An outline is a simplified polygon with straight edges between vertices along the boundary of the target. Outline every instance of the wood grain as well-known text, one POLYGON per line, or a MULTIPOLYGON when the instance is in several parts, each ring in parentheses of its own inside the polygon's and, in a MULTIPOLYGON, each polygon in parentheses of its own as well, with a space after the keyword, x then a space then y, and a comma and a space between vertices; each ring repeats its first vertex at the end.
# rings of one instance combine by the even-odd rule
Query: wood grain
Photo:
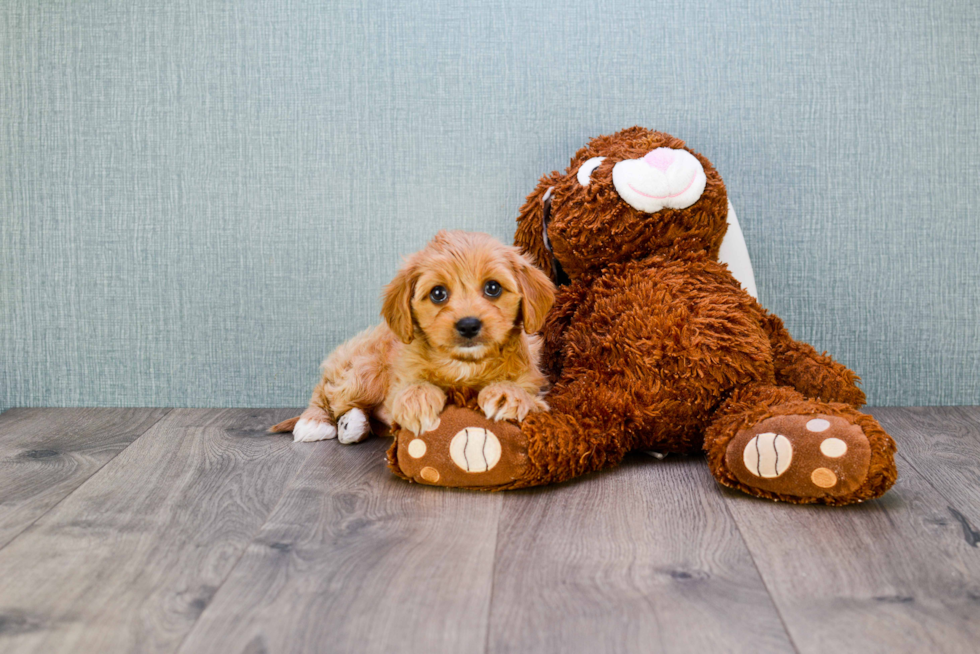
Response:
POLYGON ((7 652, 174 652, 257 532, 302 462, 314 450, 265 433, 265 427, 292 414, 290 410, 174 410, 0 552, 0 650, 7 652))
POLYGON ((617 469, 561 486, 508 494, 501 517, 488 652, 785 652, 792 648, 769 595, 701 457, 669 457, 663 461, 636 456, 617 469))
POLYGON ((947 513, 950 521, 958 523, 963 530, 965 541, 980 546, 980 449, 980 407, 891 407, 870 410, 888 432, 894 434, 899 446, 899 462, 919 473, 948 500, 947 513))
POLYGON ((12 409, 0 415, 0 549, 41 516, 82 484, 93 474, 164 416, 168 409, 72 408, 68 409, 12 409))
POLYGON ((496 531, 502 495, 424 487, 395 478, 384 466, 384 451, 390 441, 376 438, 355 446, 343 446, 335 442, 321 443, 288 488, 278 507, 181 648, 182 653, 236 652, 481 652, 486 639, 496 531))
POLYGON ((96 410, 16 410, 0 417, 0 525, 21 526, 0 551, 0 652, 117 652, 469 652, 790 651, 975 652, 980 633, 980 408, 872 409, 899 444, 900 482, 881 500, 844 508, 794 506, 759 500, 717 487, 700 457, 655 460, 634 456, 618 469, 554 487, 495 494, 428 488, 398 480, 384 468, 385 439, 347 447, 334 442, 294 445, 288 437, 265 435, 266 426, 294 414, 292 410, 96 410))
MULTIPOLYGON (((898 483, 885 497, 865 504, 838 508, 766 503, 725 490, 725 500, 744 537, 798 651, 824 654, 829 651, 910 652, 974 652, 980 639, 980 550, 964 539, 961 526, 949 516, 948 503, 914 468, 900 463, 898 483)), ((900 430, 892 432, 902 447, 906 434, 900 430)))

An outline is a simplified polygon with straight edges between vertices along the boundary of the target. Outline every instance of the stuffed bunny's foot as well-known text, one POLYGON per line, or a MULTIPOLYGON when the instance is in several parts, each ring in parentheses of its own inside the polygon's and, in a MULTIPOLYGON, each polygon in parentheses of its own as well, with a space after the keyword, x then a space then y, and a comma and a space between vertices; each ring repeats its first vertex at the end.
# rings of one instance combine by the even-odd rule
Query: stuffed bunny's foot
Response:
POLYGON ((397 475, 412 481, 429 485, 483 489, 491 489, 507 485, 524 476, 528 466, 526 442, 518 426, 511 422, 489 420, 478 411, 448 405, 441 415, 439 425, 434 430, 417 435, 406 429, 399 430, 388 453, 389 466, 397 475))

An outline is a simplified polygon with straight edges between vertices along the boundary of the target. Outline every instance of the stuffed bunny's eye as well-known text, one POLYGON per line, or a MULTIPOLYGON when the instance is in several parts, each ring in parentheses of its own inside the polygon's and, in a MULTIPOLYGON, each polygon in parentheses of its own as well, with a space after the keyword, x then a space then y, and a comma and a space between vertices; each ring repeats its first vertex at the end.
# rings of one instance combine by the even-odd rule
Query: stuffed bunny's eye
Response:
POLYGON ((579 169, 577 173, 577 180, 581 186, 588 186, 591 180, 591 175, 595 169, 599 167, 599 166, 606 157, 593 157, 584 162, 579 169))

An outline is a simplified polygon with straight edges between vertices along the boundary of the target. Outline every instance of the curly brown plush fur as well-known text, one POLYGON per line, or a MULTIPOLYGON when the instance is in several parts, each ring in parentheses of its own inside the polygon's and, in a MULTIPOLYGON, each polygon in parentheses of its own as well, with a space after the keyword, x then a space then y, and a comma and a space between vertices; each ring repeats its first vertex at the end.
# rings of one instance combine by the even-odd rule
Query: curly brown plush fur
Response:
MULTIPOLYGON (((633 450, 686 453, 705 451, 711 472, 719 482, 757 496, 801 503, 847 504, 880 496, 895 482, 894 443, 873 418, 857 411, 865 399, 853 372, 806 344, 793 340, 780 321, 746 293, 717 257, 726 229, 727 201, 725 186, 710 161, 670 135, 635 127, 594 139, 575 154, 567 171, 544 176, 521 210, 515 240, 517 245, 554 279, 563 282, 544 327, 544 366, 555 384, 548 398, 552 412, 529 415, 521 427, 521 438, 503 446, 526 450, 527 466, 497 488, 515 488, 558 482, 614 465, 633 450), (655 191, 625 187, 624 169, 656 176, 640 164, 679 176, 698 168, 703 168, 704 189, 692 204, 647 212, 635 207, 647 198, 661 201, 655 191), (580 166, 596 157, 605 157, 583 182, 580 166), (670 167, 676 159, 688 167, 680 172, 670 167), (627 162, 614 180, 614 167, 627 162)), ((662 196, 684 190, 684 178, 662 196)))

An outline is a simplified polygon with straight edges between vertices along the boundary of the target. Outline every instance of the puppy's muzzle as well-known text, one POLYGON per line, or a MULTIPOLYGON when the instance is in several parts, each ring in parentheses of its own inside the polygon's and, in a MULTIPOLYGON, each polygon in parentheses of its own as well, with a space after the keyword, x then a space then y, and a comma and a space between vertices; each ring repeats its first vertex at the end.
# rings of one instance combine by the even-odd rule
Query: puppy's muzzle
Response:
POLYGON ((482 328, 482 321, 475 317, 466 317, 459 320, 455 323, 455 328, 458 334, 463 338, 470 339, 476 337, 480 332, 482 328))

